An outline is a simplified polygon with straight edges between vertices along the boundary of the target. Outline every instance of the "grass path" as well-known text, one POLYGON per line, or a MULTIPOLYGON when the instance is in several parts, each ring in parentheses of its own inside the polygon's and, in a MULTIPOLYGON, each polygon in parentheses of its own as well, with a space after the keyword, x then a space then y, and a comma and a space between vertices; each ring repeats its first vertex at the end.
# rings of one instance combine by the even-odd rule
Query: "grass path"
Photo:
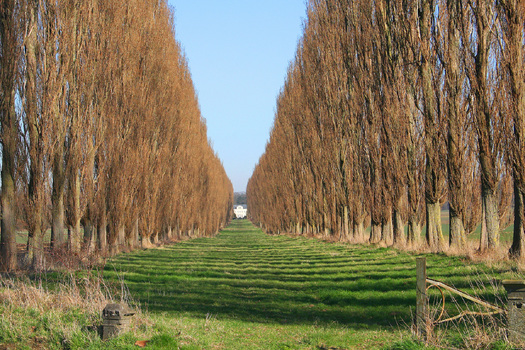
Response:
MULTIPOLYGON (((104 272, 105 278, 113 281, 124 280, 132 297, 146 310, 170 320, 170 326, 177 330, 184 341, 201 349, 350 349, 380 348, 409 335, 407 329, 415 304, 415 256, 389 249, 346 245, 286 236, 267 236, 247 221, 238 220, 216 237, 191 240, 160 249, 137 252, 120 256, 107 265, 104 272)), ((470 288, 470 279, 465 277, 478 274, 485 269, 480 265, 466 265, 461 259, 435 255, 429 260, 428 269, 433 278, 444 280, 466 290, 470 288)), ((490 293, 484 297, 490 299, 495 297, 490 293)))

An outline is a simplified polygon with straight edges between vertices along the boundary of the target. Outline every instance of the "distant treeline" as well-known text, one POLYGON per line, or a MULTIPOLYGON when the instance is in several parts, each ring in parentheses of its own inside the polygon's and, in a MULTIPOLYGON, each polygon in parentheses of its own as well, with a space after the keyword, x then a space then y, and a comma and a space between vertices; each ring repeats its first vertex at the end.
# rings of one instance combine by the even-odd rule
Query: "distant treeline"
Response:
POLYGON ((244 205, 247 204, 246 192, 235 192, 234 195, 234 204, 240 205, 244 205))
POLYGON ((45 266, 43 235, 50 227, 52 251, 66 251, 70 254, 89 253, 114 254, 122 250, 151 245, 161 239, 171 239, 181 235, 212 235, 230 220, 233 202, 233 189, 220 161, 208 143, 206 129, 185 57, 174 35, 173 15, 166 1, 129 0, 123 1, 87 0, 3 0, 0 5, 0 111, 2 156, 1 183, 1 270, 11 271, 17 268, 16 229, 28 230, 26 261, 37 270, 45 266))
POLYGON ((514 237, 510 255, 521 258, 525 253, 524 206, 525 181, 525 2, 520 0, 356 0, 309 0, 303 35, 277 102, 277 111, 269 143, 249 182, 247 192, 251 219, 271 232, 288 231, 305 234, 323 234, 351 240, 414 245, 426 223, 426 244, 434 251, 443 251, 449 247, 461 251, 465 248, 467 236, 481 224, 480 251, 491 251, 500 247, 500 229, 514 223, 514 237), (448 242, 443 237, 440 206, 447 200, 450 204, 450 233, 448 242), (371 235, 365 238, 364 222, 371 224, 371 235))

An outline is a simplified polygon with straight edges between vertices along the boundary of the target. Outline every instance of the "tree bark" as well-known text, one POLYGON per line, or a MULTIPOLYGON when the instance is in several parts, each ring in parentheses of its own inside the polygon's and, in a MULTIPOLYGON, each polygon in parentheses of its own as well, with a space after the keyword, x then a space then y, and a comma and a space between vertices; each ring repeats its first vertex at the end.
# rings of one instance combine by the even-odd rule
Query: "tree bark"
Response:
POLYGON ((483 210, 485 215, 486 233, 486 239, 482 240, 480 246, 480 251, 493 250, 500 246, 499 245, 499 222, 498 203, 498 199, 496 193, 490 188, 484 188, 482 192, 482 200, 483 210))
POLYGON ((433 252, 442 252, 444 249, 444 238, 442 233, 441 216, 441 207, 440 203, 427 203, 427 227, 426 236, 427 244, 433 252))
POLYGON ((25 77, 25 123, 29 136, 29 143, 28 147, 29 153, 28 209, 29 213, 28 232, 28 242, 27 259, 35 271, 40 271, 43 266, 44 253, 43 248, 42 225, 43 205, 44 197, 42 180, 43 176, 43 161, 44 155, 42 130, 38 129, 43 127, 44 121, 37 108, 38 104, 37 97, 37 39, 38 3, 28 2, 29 10, 28 28, 32 28, 25 39, 26 72, 25 77))
POLYGON ((505 62, 508 92, 509 100, 505 104, 511 107, 510 112, 513 130, 509 130, 513 137, 509 151, 511 155, 511 163, 513 167, 514 191, 514 229, 513 242, 509 252, 511 257, 521 259, 525 257, 524 251, 525 237, 525 205, 524 201, 525 177, 525 145, 523 141, 525 137, 525 68, 523 44, 523 33, 525 29, 525 14, 522 1, 512 0, 508 1, 498 1, 498 15, 503 23, 502 29, 505 46, 503 55, 505 62))
POLYGON ((343 225, 344 239, 345 241, 349 241, 350 239, 350 233, 349 220, 349 216, 348 207, 346 206, 344 207, 343 216, 343 225))
POLYGON ((380 223, 372 223, 371 228, 371 230, 369 242, 373 244, 379 243, 381 241, 382 233, 382 228, 380 223))
POLYGON ((51 244, 54 249, 62 248, 67 242, 67 237, 65 233, 64 222, 64 203, 65 181, 65 174, 63 154, 63 145, 58 145, 58 151, 54 158, 53 167, 52 203, 51 220, 52 221, 51 225, 51 244))
POLYGON ((383 221, 382 225, 381 236, 381 243, 383 243, 388 246, 393 244, 393 231, 392 216, 390 215, 387 219, 383 221))
POLYGON ((43 237, 43 232, 39 229, 34 231, 33 240, 33 246, 32 269, 35 271, 40 271, 44 268, 45 256, 43 237))
POLYGON ((69 248, 72 253, 80 253, 82 244, 83 238, 81 231, 80 202, 80 175, 78 174, 73 177, 73 181, 70 185, 70 194, 73 198, 72 197, 71 219, 72 227, 70 228, 69 243, 69 248))
POLYGON ((93 224, 90 220, 86 220, 85 224, 83 225, 84 229, 83 242, 84 240, 84 248, 87 254, 89 255, 94 251, 95 245, 94 229, 93 224))
POLYGON ((474 113, 478 136, 479 159, 482 175, 482 207, 485 219, 486 229, 486 238, 480 242, 480 251, 492 250, 499 246, 499 225, 498 202, 496 194, 499 182, 496 165, 498 154, 494 129, 497 122, 496 117, 490 106, 490 91, 489 58, 491 29, 492 3, 487 0, 475 0, 473 4, 474 21, 477 38, 476 52, 474 66, 474 96, 475 105, 474 113))
POLYGON ((514 189, 514 222, 513 241, 509 251, 509 255, 513 258, 522 260, 521 259, 525 258, 525 194, 515 184, 514 189))
POLYGON ((328 216, 325 211, 324 213, 323 211, 323 238, 325 238, 326 239, 330 237, 330 224, 328 220, 328 216))
POLYGON ((448 32, 446 52, 447 67, 446 72, 446 87, 448 95, 448 133, 447 156, 449 199, 450 206, 449 217, 449 247, 457 251, 462 251, 466 246, 467 241, 462 216, 465 212, 463 197, 467 186, 463 179, 463 173, 472 166, 467 162, 467 157, 463 154, 470 144, 472 138, 467 136, 468 132, 466 126, 468 122, 466 114, 462 109, 462 92, 465 76, 460 68, 462 63, 460 47, 462 33, 463 19, 462 9, 463 3, 455 0, 447 0, 447 6, 449 17, 447 24, 448 32))
MULTIPOLYGON (((132 250, 136 249, 139 245, 139 223, 138 219, 135 219, 132 226, 130 236, 128 242, 128 250, 132 250)), ((170 232, 168 232, 168 235, 170 235, 170 232)))
POLYGON ((4 271, 14 271, 17 267, 17 257, 15 207, 15 187, 14 176, 18 129, 15 108, 15 77, 18 47, 17 47, 16 12, 15 14, 16 1, 10 0, 5 0, 0 3, 0 47, 2 52, 0 56, 0 96, 0 115, 2 151, 2 163, 1 176, 2 180, 0 198, 2 209, 0 247, 0 268, 4 271))
MULTIPOLYGON (((7 271, 14 271, 17 267, 17 250, 16 239, 15 198, 14 173, 14 161, 15 147, 16 142, 7 131, 3 122, 3 130, 2 171, 1 169, 2 185, 0 199, 2 206, 1 233, 1 243, 0 258, 2 270, 7 271)), ((14 110, 12 112, 13 117, 14 119, 14 110)), ((14 125, 9 126, 14 129, 14 125)))
POLYGON ((402 246, 406 243, 405 232, 404 223, 401 215, 399 211, 399 210, 394 209, 393 218, 393 245, 397 247, 401 247, 402 246))
POLYGON ((407 245, 411 248, 413 248, 419 243, 421 235, 421 226, 414 220, 410 220, 409 218, 408 224, 407 245))
POLYGON ((463 222, 460 216, 451 208, 449 212, 449 220, 450 224, 449 229, 449 247, 454 250, 458 252, 462 251, 466 248, 467 244, 467 239, 463 222))
POLYGON ((106 210, 102 207, 100 217, 98 221, 97 231, 98 241, 98 248, 101 255, 105 255, 107 252, 107 225, 106 210))
POLYGON ((118 251, 121 252, 126 243, 125 225, 123 224, 122 224, 118 226, 117 241, 118 251))
POLYGON ((363 220, 359 220, 354 226, 354 239, 356 242, 361 243, 365 242, 365 231, 364 224, 363 220))

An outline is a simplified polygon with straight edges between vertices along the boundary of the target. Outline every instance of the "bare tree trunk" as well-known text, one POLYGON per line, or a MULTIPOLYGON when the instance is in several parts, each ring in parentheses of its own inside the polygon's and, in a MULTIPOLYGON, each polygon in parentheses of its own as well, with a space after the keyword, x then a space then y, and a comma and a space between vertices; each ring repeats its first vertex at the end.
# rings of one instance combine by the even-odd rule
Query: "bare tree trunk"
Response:
POLYGON ((444 239, 442 234, 440 209, 440 201, 444 185, 443 169, 439 167, 443 165, 441 150, 441 141, 440 129, 442 126, 437 103, 436 93, 434 85, 435 76, 438 74, 432 64, 435 53, 435 48, 431 46, 433 14, 435 10, 433 7, 434 1, 430 0, 423 0, 421 4, 421 9, 419 13, 419 27, 421 34, 420 42, 421 52, 421 63, 419 67, 423 99, 424 103, 423 108, 425 136, 426 165, 425 174, 425 185, 427 228, 426 234, 427 242, 432 251, 439 252, 444 249, 444 239))
POLYGON ((31 264, 31 268, 35 271, 40 271, 43 269, 45 253, 44 255, 44 251, 43 236, 41 229, 38 227, 36 227, 31 230, 31 234, 28 235, 27 250, 26 257, 27 263, 31 264))
POLYGON ((447 8, 449 15, 446 25, 448 30, 447 41, 443 49, 446 53, 445 58, 447 62, 445 85, 447 93, 448 106, 447 155, 449 201, 450 206, 449 217, 449 247, 457 251, 461 251, 465 249, 467 242, 464 224, 462 218, 466 211, 465 207, 468 203, 462 198, 472 184, 464 181, 464 172, 470 172, 473 166, 464 150, 473 148, 473 138, 467 126, 469 123, 467 113, 463 107, 463 99, 468 98, 468 92, 464 91, 464 83, 466 79, 462 56, 464 53, 461 47, 464 26, 463 11, 464 3, 456 0, 447 0, 447 8))
POLYGON ((40 271, 44 268, 45 258, 44 242, 43 238, 44 236, 42 230, 39 229, 34 231, 34 252, 32 264, 32 268, 36 271, 40 271))
POLYGON ((118 251, 121 252, 126 242, 125 226, 126 225, 122 224, 118 226, 117 239, 118 251))
POLYGON ((427 243, 430 249, 434 252, 442 252, 444 249, 444 238, 442 233, 441 216, 441 207, 440 203, 427 203, 427 226, 426 237, 427 243))
POLYGON ((343 225, 344 239, 345 241, 349 241, 350 240, 350 236, 349 217, 348 206, 346 206, 344 207, 343 218, 343 225))
POLYGON ((153 247, 150 236, 142 236, 141 244, 142 248, 147 249, 153 247))
POLYGON ((175 227, 176 236, 176 240, 180 240, 181 238, 181 233, 178 221, 175 227))
MULTIPOLYGON (((59 97, 52 107, 53 113, 52 117, 54 126, 53 134, 56 139, 56 145, 54 149, 53 155, 49 161, 52 163, 52 185, 51 202, 52 206, 51 211, 51 245, 52 249, 63 249, 67 243, 67 236, 65 232, 65 210, 64 197, 66 184, 65 157, 65 135, 67 127, 63 120, 64 111, 60 106, 59 97)), ((53 50, 49 50, 50 55, 56 55, 53 50)), ((67 53, 61 53, 64 57, 67 53)), ((57 81, 58 86, 61 82, 57 81)))
POLYGON ((15 142, 17 141, 6 139, 5 130, 4 135, 2 154, 2 171, 1 169, 2 185, 0 199, 2 207, 1 236, 1 249, 0 253, 1 265, 2 270, 7 271, 14 271, 17 267, 17 258, 15 206, 14 166, 15 142))
POLYGON ((525 258, 525 246, 524 248, 525 240, 525 195, 515 184, 514 189, 514 223, 513 240, 512 245, 509 251, 510 256, 517 259, 521 259, 525 258))
POLYGON ((121 252, 122 247, 121 245, 124 239, 125 235, 125 226, 120 221, 121 219, 113 217, 112 221, 109 224, 109 230, 108 234, 109 240, 108 239, 109 251, 110 256, 114 256, 121 252))
POLYGON ((133 250, 139 247, 139 238, 140 240, 139 231, 139 223, 138 218, 136 218, 133 223, 130 236, 128 243, 128 249, 133 250))
POLYGON ((65 189, 64 174, 64 170, 57 169, 54 166, 53 171, 53 178, 52 201, 52 209, 51 213, 52 217, 52 221, 51 244, 54 249, 62 247, 67 243, 67 237, 65 233, 64 222, 64 193, 65 189))
POLYGON ((371 231, 370 235, 369 242, 373 244, 381 242, 382 232, 381 224, 372 222, 371 227, 371 231))
POLYGON ((0 268, 4 271, 14 271, 17 267, 16 224, 15 213, 15 184, 14 180, 15 162, 15 157, 17 145, 17 135, 18 131, 15 108, 15 76, 17 57, 17 44, 16 15, 15 11, 16 1, 6 0, 0 3, 0 46, 2 53, 0 57, 0 71, 1 79, 0 94, 4 97, 0 101, 0 114, 2 153, 1 186, 0 198, 2 214, 1 223, 0 254, 0 268))
POLYGON ((338 215, 336 217, 336 223, 337 221, 336 228, 336 235, 338 236, 338 240, 341 241, 343 241, 344 236, 344 232, 342 226, 343 220, 342 216, 338 215))
POLYGON ((460 216, 458 216, 456 212, 451 207, 449 213, 449 220, 450 224, 449 229, 449 247, 456 251, 461 251, 465 249, 467 245, 467 239, 463 222, 460 216))
POLYGON ((523 42, 523 33, 525 29, 525 13, 522 1, 513 0, 511 1, 497 1, 498 16, 502 24, 502 38, 505 42, 503 53, 504 62, 501 66, 506 68, 502 74, 506 80, 507 94, 504 105, 510 107, 510 122, 511 128, 507 130, 506 136, 512 134, 513 138, 509 143, 511 147, 507 147, 513 169, 514 189, 514 229, 513 242, 509 252, 510 256, 522 260, 525 256, 524 246, 525 242, 525 168, 525 144, 523 140, 525 136, 525 68, 523 42))
POLYGON ((80 219, 81 221, 80 212, 80 175, 78 174, 74 176, 74 180, 71 185, 70 194, 73 198, 72 205, 73 203, 72 212, 72 225, 70 236, 69 248, 72 253, 79 253, 81 250, 82 239, 81 226, 80 219))
POLYGON ((403 246, 404 245, 406 241, 405 234, 405 230, 403 220, 401 216, 401 214, 398 210, 394 209, 393 216, 393 245, 397 247, 403 246))
POLYGON ((25 75, 25 100, 24 107, 25 113, 24 124, 27 129, 29 138, 28 150, 29 156, 29 178, 27 198, 30 212, 28 215, 28 228, 27 261, 32 264, 32 268, 38 271, 42 268, 43 252, 43 246, 37 246, 42 240, 41 234, 42 212, 41 202, 42 196, 40 183, 42 174, 43 160, 42 142, 37 125, 42 126, 42 121, 38 114, 37 105, 37 54, 36 50, 37 40, 37 31, 36 26, 37 20, 38 4, 29 1, 26 5, 28 6, 28 27, 32 29, 25 39, 25 56, 26 60, 25 75))
POLYGON ((26 245, 26 250, 24 258, 24 264, 32 264, 33 259, 34 255, 34 239, 33 232, 30 233, 28 230, 28 235, 26 245))
POLYGON ((392 244, 393 242, 393 233, 392 216, 390 215, 382 224, 381 238, 381 242, 387 245, 387 246, 392 244))
POLYGON ((99 219, 99 221, 97 229, 98 233, 97 232, 98 238, 98 248, 101 255, 105 255, 107 252, 107 223, 106 212, 103 208, 101 211, 101 216, 99 219))
POLYGON ((492 250, 499 247, 499 235, 500 237, 499 228, 498 199, 496 193, 492 189, 488 188, 484 188, 482 192, 482 199, 483 211, 485 215, 486 233, 487 231, 486 240, 481 242, 480 247, 481 251, 492 250))
POLYGON ((94 229, 93 224, 90 220, 86 220, 84 227, 84 236, 83 234, 84 240, 84 249, 87 254, 87 255, 91 255, 95 248, 95 243, 96 245, 94 234, 94 229))
POLYGON ((365 229, 363 220, 358 220, 358 221, 354 226, 354 240, 357 242, 361 243, 365 242, 365 229))
POLYGON ((474 75, 472 84, 474 92, 474 113, 476 126, 478 133, 479 160, 482 173, 482 207, 485 219, 486 229, 486 238, 480 242, 480 251, 492 250, 499 246, 499 223, 497 191, 500 181, 497 174, 498 150, 497 146, 498 140, 497 131, 498 126, 497 113, 491 109, 491 74, 489 74, 489 61, 492 30, 491 26, 494 19, 493 3, 487 0, 475 0, 471 5, 474 17, 473 23, 476 34, 476 53, 474 57, 474 75))
POLYGON ((408 227, 407 243, 410 248, 413 248, 420 242, 421 238, 421 226, 414 220, 410 220, 409 218, 408 227))
POLYGON ((323 237, 325 238, 329 238, 330 234, 330 230, 329 228, 328 217, 325 211, 323 214, 323 237))

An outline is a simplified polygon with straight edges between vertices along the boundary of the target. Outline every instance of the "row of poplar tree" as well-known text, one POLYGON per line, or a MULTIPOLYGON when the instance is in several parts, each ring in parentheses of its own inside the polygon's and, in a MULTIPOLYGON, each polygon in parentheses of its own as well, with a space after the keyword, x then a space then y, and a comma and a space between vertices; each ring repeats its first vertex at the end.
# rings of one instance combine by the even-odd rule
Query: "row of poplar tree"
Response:
POLYGON ((186 60, 175 37, 172 12, 165 1, 132 0, 120 1, 90 0, 1 0, 0 6, 0 110, 2 157, 1 182, 1 269, 11 271, 17 268, 16 230, 28 230, 26 259, 37 270, 45 265, 44 234, 51 228, 51 247, 74 255, 83 251, 115 254, 122 250, 151 245, 161 239, 169 239, 181 235, 200 236, 214 234, 231 219, 233 189, 221 163, 208 142, 205 121, 202 117, 186 60))
POLYGON ((525 220, 525 0, 309 0, 304 31, 277 102, 276 116, 269 142, 249 182, 247 192, 251 219, 265 226, 270 232, 289 231, 305 234, 324 234, 351 240, 364 240, 365 226, 371 225, 369 241, 398 245, 414 245, 426 223, 426 244, 434 251, 465 248, 469 234, 481 226, 480 251, 496 250, 500 244, 500 230, 514 223, 514 237, 510 254, 515 257, 525 256, 525 220), (450 229, 448 243, 442 231, 441 208, 447 201, 450 207, 450 229))

